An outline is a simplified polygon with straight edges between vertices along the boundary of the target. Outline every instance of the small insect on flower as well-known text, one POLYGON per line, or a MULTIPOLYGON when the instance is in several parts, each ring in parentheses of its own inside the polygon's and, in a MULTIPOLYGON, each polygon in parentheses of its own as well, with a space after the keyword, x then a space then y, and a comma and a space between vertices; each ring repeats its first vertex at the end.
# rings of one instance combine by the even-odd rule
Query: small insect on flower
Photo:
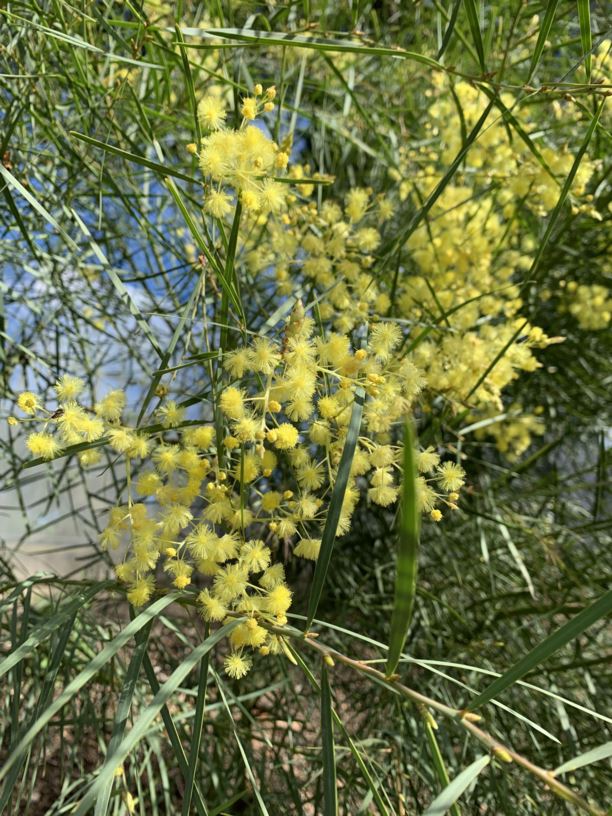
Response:
POLYGON ((20 394, 17 401, 17 405, 21 411, 27 414, 34 414, 41 406, 38 397, 32 392, 27 391, 20 394))

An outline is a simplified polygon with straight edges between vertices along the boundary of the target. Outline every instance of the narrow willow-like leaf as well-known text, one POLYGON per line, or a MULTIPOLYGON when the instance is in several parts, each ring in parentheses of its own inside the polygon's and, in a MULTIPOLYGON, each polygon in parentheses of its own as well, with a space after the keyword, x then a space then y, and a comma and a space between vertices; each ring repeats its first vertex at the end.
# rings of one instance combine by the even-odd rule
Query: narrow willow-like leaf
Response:
POLYGON ((578 12, 581 36, 587 82, 591 82, 591 70, 592 58, 591 54, 592 48, 592 38, 590 8, 590 0, 577 0, 578 12))
POLYGON ((194 124, 195 142, 199 147, 201 143, 201 132, 199 120, 197 102, 195 88, 187 51, 184 45, 184 39, 181 33, 180 29, 177 24, 175 31, 179 45, 187 90, 194 120, 194 124))
POLYGON ((466 706, 470 711, 487 703, 545 660, 556 651, 574 639, 600 619, 612 612, 612 590, 610 590, 539 644, 507 671, 491 683, 474 699, 466 706))
MULTIPOLYGON (((123 737, 142 665, 144 656, 146 652, 151 628, 153 622, 151 620, 136 636, 136 645, 126 673, 123 682, 115 715, 113 729, 107 753, 107 758, 113 754, 123 737)), ((106 816, 108 810, 113 784, 112 776, 103 787, 96 802, 94 816, 106 816)))
POLYGON ((72 600, 65 604, 56 611, 51 619, 46 621, 34 629, 20 645, 0 662, 0 678, 24 659, 33 654, 37 646, 45 640, 55 634, 64 623, 72 618, 75 612, 85 607, 99 593, 112 585, 112 581, 104 581, 95 584, 79 592, 72 600))
POLYGON ((5 167, 0 162, 0 175, 4 178, 5 182, 16 190, 36 211, 46 221, 52 226, 63 239, 70 249, 78 252, 78 246, 75 242, 54 217, 37 199, 30 191, 25 188, 17 178, 5 167))
POLYGON ((387 677, 394 673, 400 659, 411 621, 416 589, 420 527, 420 512, 418 508, 416 488, 417 471, 415 457, 415 435, 410 417, 405 423, 404 438, 402 495, 399 517, 397 562, 393 608, 390 631, 389 647, 386 671, 387 677))
POLYGON ((116 768, 123 763, 125 759, 147 733, 152 723, 165 705, 197 663, 222 639, 230 633, 244 618, 239 618, 229 622, 217 630, 191 652, 172 673, 166 682, 161 686, 153 699, 140 715, 129 732, 123 739, 112 754, 108 756, 103 768, 88 792, 75 811, 74 816, 83 816, 92 806, 104 785, 113 777, 116 768))
POLYGON ((177 598, 179 593, 173 592, 164 597, 159 599, 144 610, 133 620, 89 662, 85 668, 77 675, 45 710, 26 732, 18 744, 13 750, 0 771, 0 780, 4 779, 14 764, 18 762, 38 734, 63 707, 71 699, 86 685, 131 638, 177 598))
POLYGON ((444 54, 451 40, 461 4, 462 0, 455 0, 441 44, 436 57, 439 61, 444 54))
POLYGON ((74 131, 70 131, 71 136, 83 142, 120 157, 127 161, 138 164, 154 171, 161 177, 172 176, 188 182, 193 183, 194 179, 187 175, 170 167, 122 149, 116 146, 106 143, 87 135, 74 131))
POLYGON ((39 255, 39 251, 33 241, 29 231, 15 203, 8 187, 5 187, 2 192, 4 197, 21 233, 29 248, 33 258, 35 258, 39 255))
POLYGON ((499 94, 487 87, 483 87, 483 91, 488 97, 494 101, 496 106, 501 112, 504 120, 509 127, 510 125, 526 145, 536 160, 551 177, 556 183, 556 179, 553 174, 549 166, 531 138, 509 108, 507 108, 499 94))
MULTIPOLYGON (((235 259, 242 212, 242 207, 240 201, 238 201, 235 209, 226 256, 224 271, 224 275, 226 280, 236 293, 236 297, 239 299, 238 283, 235 265, 235 259)), ((221 352, 224 353, 228 350, 228 341, 229 335, 228 331, 229 309, 229 304, 226 290, 224 289, 222 297, 220 323, 221 321, 221 352)))
POLYGON ((240 736, 232 715, 222 683, 217 675, 215 675, 219 691, 227 714, 231 724, 231 728, 243 762, 246 774, 251 784, 253 793, 260 813, 264 816, 270 816, 260 791, 258 782, 253 770, 240 736))
MULTIPOLYGON (((188 761, 176 727, 171 714, 167 705, 163 705, 161 709, 160 714, 174 754, 184 781, 188 778, 188 761)), ((155 674, 155 670, 147 653, 145 653, 143 663, 145 674, 153 695, 157 695, 160 689, 160 685, 155 674)), ((193 795, 193 800, 198 816, 208 816, 208 811, 204 802, 198 786, 194 784, 193 795)))
MULTIPOLYGON (((59 636, 49 665, 46 672, 43 686, 32 717, 21 728, 19 733, 25 732, 30 725, 36 721, 38 714, 45 706, 54 689, 57 675, 61 666, 77 615, 80 607, 72 606, 71 615, 61 629, 55 618, 54 620, 57 632, 59 628, 59 636)), ((28 774, 28 760, 32 756, 26 753, 14 766, 5 781, 0 797, 0 814, 4 813, 12 797, 17 780, 22 770, 22 766, 25 766, 24 776, 28 774)), ((11 743, 16 743, 18 738, 11 738, 11 743)))
POLYGON ((327 668, 322 662, 321 675, 321 727, 323 774, 324 816, 337 816, 338 809, 336 767, 334 734, 333 730, 332 701, 327 668))
MULTIPOLYGON (((339 728, 365 780, 373 799, 376 803, 381 816, 389 816, 389 811, 381 795, 382 786, 381 781, 374 778, 361 754, 355 742, 351 737, 346 728, 342 720, 332 706, 332 714, 335 725, 339 728)), ((296 662, 304 673, 311 687, 320 694, 320 685, 317 681, 314 675, 298 651, 291 645, 288 646, 296 662)))
POLYGON ((558 3, 558 0, 548 0, 546 10, 542 21, 540 27, 537 40, 534 49, 527 78, 527 84, 531 80, 539 64, 543 50, 553 23, 558 3))
POLYGON ((355 393, 355 397, 345 442, 332 493, 322 538, 319 556, 317 560, 308 603, 306 629, 309 629, 316 614, 326 577, 336 537, 336 533, 349 478, 361 425, 365 394, 362 388, 358 387, 355 393))
POLYGON ((110 51, 105 51, 82 39, 74 35, 38 24, 32 20, 7 12, 3 8, 3 11, 12 21, 21 23, 27 28, 31 27, 44 33, 46 37, 50 37, 69 44, 75 48, 81 49, 104 56, 105 59, 116 61, 140 68, 148 68, 152 70, 159 71, 163 70, 163 66, 148 62, 132 59, 110 51))
POLYGON ((229 810, 235 803, 239 801, 249 793, 248 787, 240 790, 211 811, 210 812, 210 816, 224 816, 224 814, 232 812, 229 810))
POLYGON ((183 308, 167 349, 164 353, 160 363, 160 367, 153 375, 148 389, 140 409, 137 420, 137 426, 139 426, 143 419, 148 407, 163 376, 164 370, 170 360, 179 340, 183 335, 184 328, 189 316, 195 309, 202 287, 202 283, 204 276, 204 271, 202 270, 195 283, 189 299, 183 308))
POLYGON ((205 256, 218 278, 224 293, 226 293, 237 312, 240 319, 244 322, 245 318, 241 303, 237 294, 231 282, 226 279, 224 268, 219 263, 216 256, 212 252, 205 238, 197 225, 178 188, 172 179, 166 178, 165 183, 176 203, 186 223, 188 228, 198 247, 205 256))
POLYGON ((403 246, 429 212, 455 175, 479 134, 487 119, 495 103, 491 100, 469 134, 465 142, 442 178, 423 205, 411 218, 406 226, 393 241, 388 251, 390 256, 399 248, 403 246))
POLYGON ((45 583, 54 578, 54 574, 49 572, 40 571, 33 574, 16 585, 10 595, 0 600, 0 610, 6 607, 12 607, 19 597, 32 586, 39 583, 45 583))
POLYGON ((490 756, 486 755, 478 758, 466 768, 456 777, 449 784, 434 800, 423 814, 423 816, 442 816, 449 811, 452 806, 461 796, 490 762, 490 756))
MULTIPOLYGON (((381 56, 416 61, 434 68, 443 68, 436 60, 419 53, 405 50, 401 48, 373 47, 354 42, 319 38, 290 33, 256 31, 251 29, 223 28, 204 29, 200 28, 181 28, 183 36, 190 36, 228 39, 270 46, 280 46, 288 48, 301 48, 324 52, 345 52, 373 56, 381 56)), ((211 48, 209 44, 203 45, 190 45, 189 47, 211 48)))
POLYGON ((603 760, 612 757, 612 741, 606 743, 581 754, 563 764, 554 770, 553 774, 557 776, 603 760))
MULTIPOLYGON (((189 816, 191 809, 191 803, 196 779, 196 775, 199 764, 199 758, 206 706, 206 698, 209 670, 209 663, 210 653, 206 652, 200 663, 196 705, 188 764, 188 773, 185 785, 185 792, 183 797, 182 816, 189 816)), ((204 632, 204 639, 208 638, 210 625, 206 624, 204 632)))
POLYGON ((486 73, 484 48, 483 44, 477 7, 476 6, 475 0, 464 0, 464 4, 472 37, 478 57, 479 65, 483 73, 486 73))
MULTIPOLYGON (((612 718, 599 713, 561 695, 533 684, 526 681, 518 681, 518 685, 522 686, 542 695, 555 699, 588 715, 612 725, 612 718)), ((434 666, 445 666, 492 676, 501 676, 497 673, 474 665, 448 661, 420 660, 406 656, 402 656, 405 660, 429 671, 435 671, 434 666)), ((315 623, 324 628, 339 632, 357 640, 383 650, 388 649, 386 645, 377 640, 350 629, 317 619, 315 623)), ((304 617, 293 613, 289 616, 298 619, 304 619, 304 617)), ((505 708, 514 715, 518 713, 509 708, 505 708)), ((451 679, 450 675, 444 674, 445 679, 451 679)))
MULTIPOLYGON (((435 735, 434 729, 430 723, 424 717, 424 724, 425 730, 434 768, 440 782, 445 790, 450 783, 450 779, 435 735)), ((453 816, 461 816, 460 810, 455 802, 449 807, 453 816)))
POLYGON ((160 358, 163 354, 156 338, 138 306, 130 290, 123 282, 91 234, 90 229, 76 211, 73 208, 70 212, 89 243, 90 247, 103 266, 121 300, 125 304, 143 333, 160 358))
MULTIPOLYGON (((526 301, 526 295, 541 275, 541 262, 574 180, 600 118, 605 102, 604 98, 592 119, 584 139, 561 189, 560 196, 550 217, 544 234, 538 244, 538 248, 530 268, 526 274, 520 293, 521 298, 526 301)), ((475 393, 503 357, 511 346, 523 332, 528 321, 523 321, 493 359, 472 387, 467 395, 466 401, 475 393)))

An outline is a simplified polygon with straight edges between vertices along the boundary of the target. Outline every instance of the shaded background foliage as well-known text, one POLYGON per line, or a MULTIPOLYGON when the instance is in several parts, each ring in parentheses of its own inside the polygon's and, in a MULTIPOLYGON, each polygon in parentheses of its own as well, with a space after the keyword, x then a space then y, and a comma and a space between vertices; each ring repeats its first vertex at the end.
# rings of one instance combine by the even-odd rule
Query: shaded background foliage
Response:
MULTIPOLYGON (((160 173, 77 139, 75 131, 185 175, 176 182, 187 205, 196 213, 202 206, 197 167, 184 146, 195 139, 193 104, 211 82, 228 83, 237 99, 254 82, 276 82, 285 113, 268 122, 273 133, 293 126, 296 156, 316 170, 334 174, 333 196, 357 183, 385 191, 399 146, 423 139, 428 66, 371 53, 303 52, 290 39, 261 44, 202 38, 202 29, 221 27, 348 38, 361 45, 383 45, 441 57, 445 65, 469 77, 482 77, 468 9, 478 6, 490 87, 500 78, 517 91, 527 82, 534 41, 525 38, 544 24, 540 3, 390 3, 208 4, 27 3, 7 3, 2 11, 0 149, 4 171, 0 212, 0 343, 3 413, 11 413, 15 394, 27 386, 44 397, 62 372, 85 376, 92 403, 109 383, 125 386, 136 414, 155 371, 187 362, 204 348, 198 320, 181 337, 170 359, 160 363, 198 274, 197 251, 160 173), (523 58, 507 58, 522 41, 529 42, 523 58), (174 24, 183 30, 189 48, 179 49, 174 24)), ((566 208, 543 258, 540 279, 530 290, 529 312, 535 324, 567 340, 542 352, 543 368, 518 380, 506 394, 507 405, 543 406, 547 432, 515 463, 501 457, 489 438, 460 437, 457 419, 440 410, 420 422, 432 441, 461 446, 469 461, 469 492, 458 515, 424 529, 416 607, 401 670, 413 687, 458 708, 487 683, 486 673, 507 668, 607 588, 611 569, 607 465, 610 371, 610 332, 581 332, 573 318, 554 307, 565 277, 598 284, 610 241, 609 191, 598 199, 603 224, 566 208)), ((0 609, 7 652, 51 620, 55 631, 9 673, 2 718, 5 755, 46 706, 129 620, 128 609, 109 600, 111 587, 95 581, 111 563, 96 542, 106 514, 124 487, 125 472, 108 451, 102 465, 86 475, 75 456, 29 470, 21 437, 9 426, 2 433, 4 512, 9 533, 3 540, 4 600, 0 609), (29 540, 55 565, 69 518, 72 524, 63 577, 24 582, 29 540), (84 568, 92 570, 82 581, 64 577, 84 568), (88 603, 74 601, 91 586, 88 603)), ((270 811, 313 812, 324 800, 317 698, 303 674, 284 661, 268 660, 239 686, 211 673, 197 782, 210 813, 261 813, 257 790, 270 811)), ((517 684, 486 712, 487 728, 548 768, 611 739, 602 700, 610 687, 610 630, 602 620, 524 678, 541 690, 517 684)), ((0 799, 7 812, 60 814, 79 800, 105 758, 121 691, 135 671, 131 647, 119 650, 49 724, 0 799)), ((339 714, 383 790, 390 813, 422 812, 442 786, 432 755, 432 729, 407 703, 337 667, 331 678, 339 714)), ((339 540, 319 614, 324 641, 355 657, 380 660, 392 609, 395 541, 393 513, 362 506, 351 534, 339 540)), ((109 812, 120 813, 128 790, 138 801, 136 813, 178 813, 189 781, 179 766, 173 732, 188 752, 199 682, 196 671, 182 684, 165 717, 148 730, 115 786, 109 812)), ((576 130, 585 131, 598 99, 585 82, 584 32, 576 9, 589 4, 559 1, 533 84, 550 87, 556 99, 573 93, 576 130)), ((187 606, 154 622, 132 709, 140 713, 156 688, 204 637, 202 621, 187 606)), ((513 768, 494 762, 462 806, 464 813, 566 813, 570 808, 513 768)), ((371 793, 343 737, 336 732, 340 813, 377 812, 371 793)), ((199 417, 205 416, 206 375, 189 363, 161 380, 199 417)), ((441 757, 451 777, 480 753, 457 727, 436 731, 441 757)), ((610 767, 606 759, 580 770, 580 789, 604 806, 609 799, 610 767)), ((591 3, 590 28, 593 46, 610 36, 605 4, 591 3)), ((250 300, 249 327, 256 330, 269 316, 265 291, 250 300)), ((610 145, 609 117, 594 134, 592 155, 605 157, 610 145)), ((299 598, 310 579, 309 568, 290 565, 288 574, 299 598)), ((419 204, 410 199, 398 217, 400 228, 419 204)), ((605 186, 610 167, 602 167, 596 183, 605 186)), ((547 96, 538 93, 531 105, 545 106, 547 96)), ((215 292, 206 301, 214 312, 215 292)))

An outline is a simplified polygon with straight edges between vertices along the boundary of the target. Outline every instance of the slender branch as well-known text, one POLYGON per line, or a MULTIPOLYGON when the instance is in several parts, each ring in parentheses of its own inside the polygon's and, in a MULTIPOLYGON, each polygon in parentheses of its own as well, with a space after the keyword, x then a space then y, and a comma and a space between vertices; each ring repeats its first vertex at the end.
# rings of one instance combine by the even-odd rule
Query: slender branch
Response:
POLYGON ((501 742, 476 725, 479 715, 453 708, 421 693, 401 683, 397 675, 387 677, 381 672, 369 665, 349 657, 322 643, 310 634, 305 635, 301 631, 288 626, 282 627, 270 626, 261 621, 261 624, 276 634, 298 640, 315 650, 324 657, 341 663, 373 679, 391 690, 456 722, 490 750, 497 758, 507 762, 514 762, 542 782, 558 797, 570 803, 593 816, 606 816, 606 811, 593 804, 555 778, 553 772, 534 763, 507 745, 501 742))

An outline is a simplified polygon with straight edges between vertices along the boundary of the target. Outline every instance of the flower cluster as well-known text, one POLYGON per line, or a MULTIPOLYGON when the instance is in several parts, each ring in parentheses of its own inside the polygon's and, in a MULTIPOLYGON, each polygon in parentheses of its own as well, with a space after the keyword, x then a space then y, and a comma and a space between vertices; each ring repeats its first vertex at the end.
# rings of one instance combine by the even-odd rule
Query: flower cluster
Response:
MULTIPOLYGON (((196 592, 204 619, 218 623, 239 615, 246 619, 232 631, 226 671, 239 678, 251 668, 250 652, 289 653, 278 628, 285 624, 293 595, 286 582, 283 561, 288 554, 316 561, 343 450, 351 431, 357 440, 336 534, 347 534, 359 499, 387 509, 398 500, 402 457, 399 432, 406 416, 441 404, 475 424, 477 436, 492 435, 507 456, 519 455, 544 427, 542 419, 516 405, 504 410, 503 392, 520 374, 538 368, 535 351, 557 341, 523 320, 520 276, 529 267, 535 244, 517 225, 516 202, 526 197, 536 216, 552 208, 558 195, 557 173, 565 172, 572 156, 541 151, 549 170, 509 147, 502 123, 488 128, 469 156, 469 163, 430 210, 428 220, 401 241, 402 265, 390 275, 384 246, 397 241, 393 234, 395 215, 407 197, 424 200, 440 178, 441 165, 462 146, 451 113, 450 96, 433 87, 432 126, 444 148, 438 157, 430 146, 402 152, 395 187, 383 195, 355 186, 341 202, 330 197, 315 204, 309 167, 289 166, 290 140, 277 146, 254 118, 273 109, 276 90, 256 85, 240 105, 241 123, 229 128, 225 98, 210 93, 199 104, 202 143, 190 146, 204 176, 204 211, 211 226, 211 251, 224 253, 229 223, 237 224, 236 263, 262 292, 273 292, 275 306, 289 298, 294 306, 285 324, 271 322, 257 335, 226 347, 212 389, 215 394, 206 423, 186 419, 184 407, 169 399, 158 409, 154 431, 131 428, 124 418, 125 393, 115 390, 89 408, 78 401, 85 384, 67 375, 56 382, 57 407, 47 409, 33 392, 21 393, 17 403, 27 422, 40 421, 44 428, 29 435, 26 443, 33 454, 51 461, 70 445, 92 446, 80 453, 82 464, 96 463, 102 442, 126 461, 127 500, 111 510, 100 544, 121 556, 116 571, 135 607, 148 603, 159 584, 196 592)), ((432 445, 416 451, 418 507, 435 522, 456 508, 466 476, 458 458, 432 445)), ((610 320, 610 301, 602 287, 574 286, 569 309, 585 328, 602 328, 610 320)), ((454 87, 470 127, 481 107, 481 92, 461 82, 454 87)), ((582 193, 592 169, 586 164, 575 189, 582 193)))
POLYGON ((218 220, 233 212, 235 194, 246 211, 261 213, 280 212, 285 206, 287 185, 275 180, 275 174, 281 173, 286 169, 289 158, 258 126, 251 124, 260 112, 268 112, 274 109, 275 87, 270 87, 264 93, 261 85, 255 85, 254 96, 243 99, 241 107, 242 125, 237 129, 225 127, 227 113, 225 103, 221 96, 208 95, 202 99, 198 108, 200 123, 206 134, 199 145, 190 145, 191 152, 197 153, 201 170, 207 181, 204 210, 218 220))
MULTIPOLYGON (((113 551, 122 548, 123 558, 116 568, 118 578, 127 585, 128 600, 138 607, 150 600, 161 573, 179 590, 207 580, 211 584, 197 596, 205 619, 218 622, 236 614, 248 618, 233 631, 227 669, 234 677, 246 672, 251 662, 244 650, 256 647, 262 654, 285 650, 283 639, 269 633, 264 624, 283 625, 291 600, 282 565, 273 555, 291 544, 296 557, 317 559, 327 508, 357 397, 365 400, 359 436, 338 526, 339 536, 349 531, 353 513, 362 491, 370 502, 386 508, 398 499, 400 447, 393 443, 395 429, 410 410, 421 387, 421 374, 409 358, 395 353, 403 337, 396 324, 379 321, 354 349, 350 335, 331 330, 321 334, 298 301, 278 340, 261 337, 226 354, 223 363, 229 381, 220 394, 217 407, 222 433, 215 426, 186 423, 182 409, 170 400, 157 412, 162 430, 146 436, 123 423, 124 392, 112 391, 89 411, 75 401, 84 384, 75 378, 63 377, 56 389, 63 408, 50 412, 42 408, 36 395, 26 392, 17 401, 25 413, 41 412, 44 424, 54 423, 62 441, 69 444, 104 436, 113 450, 127 459, 128 502, 112 509, 100 545, 113 551), (133 460, 146 460, 137 478, 131 478, 133 460)), ((421 509, 437 521, 443 516, 440 507, 454 509, 466 474, 458 463, 440 460, 440 455, 432 448, 416 452, 419 469, 418 496, 421 509)), ((41 453, 39 436, 49 440, 45 458, 53 458, 61 447, 47 431, 30 435, 28 444, 33 453, 41 453)))
MULTIPOLYGON (((125 404, 125 393, 120 390, 111 391, 90 409, 83 407, 77 400, 85 385, 82 379, 69 375, 65 375, 56 381, 54 389, 57 399, 57 405, 52 411, 44 407, 37 395, 27 391, 20 394, 17 401, 17 407, 29 417, 29 421, 43 422, 43 430, 29 434, 26 441, 27 447, 33 455, 46 460, 54 459, 61 454, 64 447, 79 444, 96 442, 110 432, 112 445, 114 435, 119 429, 115 428, 112 423, 119 418, 125 404)), ((99 462, 100 452, 94 449, 87 449, 80 454, 81 463, 86 466, 99 462)), ((146 450, 146 441, 134 436, 132 440, 133 445, 144 444, 146 450)))
POLYGON ((575 281, 569 281, 565 289, 567 295, 566 306, 567 310, 578 322, 581 329, 591 331, 597 331, 607 328, 612 319, 612 297, 608 288, 598 284, 580 284, 575 281))
POLYGON ((279 291, 288 294, 298 285, 316 288, 319 318, 340 334, 349 334, 366 321, 373 324, 371 340, 383 358, 398 353, 419 371, 423 405, 428 405, 438 395, 456 412, 468 410, 472 422, 503 412, 502 392, 524 371, 531 372, 540 366, 534 352, 560 339, 550 338, 538 327, 526 324, 519 312, 522 305, 515 271, 528 268, 531 259, 517 250, 495 251, 507 227, 502 219, 472 200, 468 188, 449 187, 441 201, 432 208, 432 223, 416 230, 406 244, 410 266, 395 280, 379 273, 376 255, 396 206, 389 195, 379 197, 366 188, 353 188, 342 203, 327 199, 319 209, 311 201, 296 202, 284 220, 268 224, 268 241, 259 246, 259 274, 266 275, 271 268, 279 291), (392 293, 399 316, 390 317, 392 293))

